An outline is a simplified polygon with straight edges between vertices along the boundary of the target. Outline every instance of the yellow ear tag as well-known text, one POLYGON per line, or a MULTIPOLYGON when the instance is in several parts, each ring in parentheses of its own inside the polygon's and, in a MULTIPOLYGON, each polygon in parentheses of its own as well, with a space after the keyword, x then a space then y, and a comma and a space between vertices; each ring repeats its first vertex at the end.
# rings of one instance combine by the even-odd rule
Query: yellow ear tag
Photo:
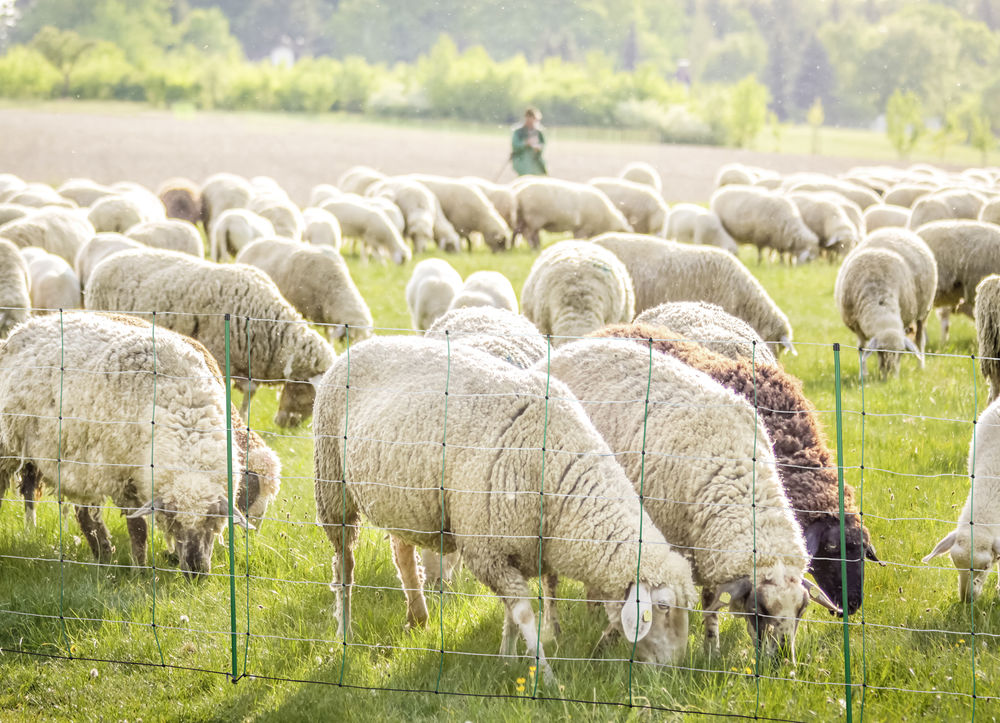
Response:
POLYGON ((643 612, 643 617, 642 615, 643 622, 650 622, 651 618, 651 610, 648 609, 643 612))

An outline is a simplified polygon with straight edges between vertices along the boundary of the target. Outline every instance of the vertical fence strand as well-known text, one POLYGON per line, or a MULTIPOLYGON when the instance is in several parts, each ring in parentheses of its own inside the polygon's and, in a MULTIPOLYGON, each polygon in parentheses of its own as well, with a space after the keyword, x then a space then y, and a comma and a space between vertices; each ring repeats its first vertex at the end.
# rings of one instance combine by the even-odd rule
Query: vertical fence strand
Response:
MULTIPOLYGON (((241 676, 247 676, 248 656, 251 639, 251 607, 250 600, 251 578, 250 569, 251 539, 249 525, 244 530, 246 579, 245 583, 246 599, 246 638, 244 648, 243 671, 241 676)), ((246 440, 244 452, 244 464, 241 479, 249 473, 249 464, 251 440, 251 430, 252 396, 250 396, 247 406, 246 425, 246 440)), ((253 383, 251 360, 250 317, 245 317, 245 329, 247 361, 247 373, 248 395, 253 383)), ((249 487, 246 496, 246 507, 244 514, 249 524, 250 506, 249 487)))
POLYGON ((235 684, 238 679, 238 661, 236 615, 235 567, 233 510, 234 506, 232 456, 232 428, 230 335, 231 317, 227 312, 224 317, 224 352, 226 389, 227 461, 228 529, 229 578, 230 586, 230 622, 231 644, 231 681, 235 684))
POLYGON ((439 535, 439 637, 440 644, 438 672, 435 687, 435 693, 440 692, 440 686, 442 675, 445 649, 443 614, 444 602, 444 559, 443 547, 444 539, 445 510, 444 491, 445 493, 447 423, 450 382, 451 358, 451 351, 449 330, 445 330, 445 336, 447 356, 446 381, 444 393, 444 415, 441 445, 441 473, 439 494, 441 515, 441 527, 439 535))
POLYGON ((976 680, 977 673, 976 666, 976 652, 975 601, 972 594, 974 589, 973 585, 975 568, 975 558, 974 521, 975 517, 974 494, 977 444, 978 397, 976 359, 975 355, 971 355, 972 365, 973 399, 973 421, 972 448, 970 468, 970 523, 970 560, 969 599, 971 651, 972 687, 972 699, 971 720, 975 722, 976 714, 977 687, 976 680))
POLYGON ((65 345, 63 323, 63 310, 60 308, 60 377, 58 423, 57 458, 57 492, 59 527, 60 573, 60 589, 59 593, 61 633, 66 651, 72 658, 72 649, 68 639, 65 617, 64 597, 65 585, 65 554, 63 536, 63 499, 61 487, 62 455, 63 386, 65 371, 65 345))
MULTIPOLYGON (((864 525, 864 480, 865 470, 866 416, 865 381, 864 375, 860 376, 861 408, 861 435, 858 498, 859 513, 862 526, 864 525)), ((867 660, 866 655, 867 651, 865 597, 862 593, 860 606, 861 626, 862 658, 862 686, 860 712, 860 721, 864 722, 865 709, 867 698, 867 660)), ((863 350, 859 349, 859 360, 863 350)))
POLYGON ((342 655, 338 681, 338 685, 343 686, 346 669, 348 646, 347 642, 349 626, 349 606, 346 602, 349 591, 346 587, 346 573, 347 505, 347 463, 348 459, 347 450, 349 414, 349 402, 351 370, 350 359, 350 329, 345 327, 345 336, 347 340, 345 396, 343 448, 341 470, 342 477, 341 484, 342 499, 341 550, 340 560, 341 568, 341 592, 344 603, 341 607, 341 614, 342 655))
POLYGON ((844 465, 841 384, 840 343, 833 343, 835 383, 835 403, 839 506, 839 517, 841 560, 843 642, 846 719, 849 723, 853 722, 850 646, 850 634, 848 620, 848 596, 846 554, 844 465))
POLYGON ((547 444, 547 435, 549 416, 549 407, 551 372, 551 336, 546 334, 546 378, 543 429, 543 437, 541 451, 541 473, 539 497, 540 512, 539 523, 538 564, 538 597, 539 601, 538 616, 536 623, 536 636, 535 667, 532 685, 532 698, 537 697, 538 683, 542 673, 539 667, 541 644, 541 626, 545 603, 543 597, 544 582, 542 577, 543 569, 542 559, 543 551, 544 516, 544 487, 545 463, 547 444))
MULTIPOLYGON (((754 433, 753 446, 751 451, 752 465, 751 469, 752 475, 751 502, 753 542, 752 558, 753 566, 753 585, 754 615, 757 615, 758 598, 757 573, 757 543, 756 534, 757 530, 756 517, 756 470, 757 430, 759 425, 758 390, 756 372, 756 340, 753 339, 751 349, 751 362, 753 390, 753 414, 752 423, 754 427, 754 433)), ((755 626, 758 631, 755 643, 755 666, 754 670, 755 684, 755 702, 754 717, 759 716, 760 706, 760 682, 761 678, 760 667, 760 643, 759 632, 760 626, 755 626)))
MULTIPOLYGON (((151 338, 153 351, 152 356, 152 402, 151 425, 150 454, 150 498, 153 508, 155 508, 155 423, 157 396, 157 375, 156 330, 156 311, 152 315, 151 338)), ((152 577, 152 620, 151 625, 162 667, 165 663, 156 623, 157 573, 155 561, 155 509, 150 515, 148 537, 150 548, 150 557, 152 577)))

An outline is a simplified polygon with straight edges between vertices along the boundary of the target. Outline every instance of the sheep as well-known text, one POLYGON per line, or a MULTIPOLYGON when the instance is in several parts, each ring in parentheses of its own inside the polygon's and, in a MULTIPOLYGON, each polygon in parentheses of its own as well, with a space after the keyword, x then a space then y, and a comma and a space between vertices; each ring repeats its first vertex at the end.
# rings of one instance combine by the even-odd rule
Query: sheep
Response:
POLYGON ((959 574, 958 583, 959 600, 963 603, 974 601, 980 596, 984 583, 1000 557, 1000 523, 997 518, 998 481, 1000 476, 997 454, 1000 449, 1000 401, 994 400, 982 413, 975 425, 968 458, 968 468, 971 481, 969 494, 953 530, 940 540, 922 562, 927 563, 935 557, 948 552, 959 574))
POLYGON ((82 308, 82 295, 80 281, 73 268, 63 258, 35 247, 27 247, 19 250, 26 263, 30 282, 30 292, 31 304, 35 312, 58 310, 69 310, 82 308))
POLYGON ((714 352, 735 360, 745 360, 754 364, 765 364, 778 365, 777 359, 767 344, 746 321, 725 312, 719 305, 694 301, 666 302, 636 315, 635 322, 649 325, 666 327, 714 352))
POLYGON ((386 175, 376 170, 365 166, 355 166, 345 171, 338 180, 337 187, 345 193, 364 195, 368 187, 374 183, 385 179, 386 175))
POLYGON ((912 209, 915 203, 921 198, 937 190, 936 186, 932 184, 918 183, 902 183, 891 187, 886 192, 883 198, 883 203, 890 205, 894 205, 912 209))
POLYGON ((594 243, 613 252, 627 268, 635 288, 636 312, 642 312, 665 302, 678 301, 701 301, 718 305, 727 312, 749 323, 764 341, 776 343, 794 354, 792 330, 787 317, 743 264, 731 254, 713 247, 684 245, 652 237, 629 234, 609 234, 595 238, 594 243))
POLYGON ((765 248, 770 248, 800 263, 808 262, 819 254, 819 238, 805 223, 796 205, 788 198, 776 193, 750 186, 726 185, 715 192, 710 201, 710 209, 717 214, 727 232, 739 243, 747 243, 757 246, 759 259, 765 248))
POLYGON ((200 258, 204 258, 205 250, 201 234, 191 222, 176 218, 169 218, 165 220, 145 222, 135 225, 125 232, 125 236, 149 247, 182 252, 200 258))
POLYGON ((89 207, 98 200, 117 193, 109 187, 98 183, 92 180, 83 178, 73 178, 67 180, 56 189, 57 193, 64 198, 69 200, 81 207, 89 207))
POLYGON ((494 251, 504 250, 509 246, 512 232, 510 227, 497 211, 484 193, 475 186, 455 179, 422 174, 407 176, 422 184, 435 195, 448 221, 461 237, 468 239, 472 233, 479 233, 488 247, 494 251))
POLYGON ((515 655, 519 630, 547 685, 555 682, 537 631, 527 579, 550 572, 581 581, 604 602, 610 629, 622 632, 640 660, 665 664, 685 654, 689 612, 695 601, 690 565, 662 539, 608 448, 565 386, 535 371, 519 370, 476 349, 451 350, 441 341, 412 337, 374 338, 352 350, 349 374, 343 356, 322 379, 315 406, 315 490, 318 518, 333 548, 332 570, 338 635, 347 641, 359 514, 363 511, 372 524, 391 531, 394 561, 407 599, 408 624, 423 625, 428 617, 414 547, 436 547, 447 554, 457 549, 471 572, 503 600, 505 613, 500 655, 515 655), (448 424, 442 458, 442 436, 446 397, 448 424), (389 478, 405 488, 366 482, 389 478), (351 411, 348 436, 343 413, 349 403, 351 411), (555 502, 539 507, 539 492, 555 502), (558 502, 571 493, 572 504, 558 502))
POLYGON ((957 189, 935 192, 922 197, 913 205, 908 224, 909 229, 915 229, 933 221, 956 219, 978 219, 980 211, 985 204, 985 198, 978 193, 957 189))
POLYGON ((339 251, 342 244, 342 230, 339 222, 333 214, 323 208, 313 207, 308 207, 302 211, 304 226, 301 240, 314 245, 326 246, 339 251))
POLYGON ((14 220, 25 217, 35 210, 31 207, 10 203, 0 203, 0 226, 14 220))
POLYGON ((223 212, 230 209, 245 208, 254 195, 253 189, 248 181, 240 176, 229 173, 217 173, 208 177, 201 185, 202 211, 202 223, 206 233, 210 232, 218 216, 223 212))
POLYGON ((806 173, 804 174, 795 174, 784 179, 782 186, 789 192, 801 191, 822 192, 835 192, 858 205, 863 211, 869 206, 882 202, 881 196, 869 188, 853 183, 836 179, 827 175, 806 173))
POLYGON ((934 301, 940 318, 942 345, 947 343, 950 326, 950 316, 952 309, 972 317, 975 301, 975 290, 982 279, 991 274, 1000 272, 1000 226, 968 220, 934 221, 921 227, 916 232, 927 244, 934 256, 937 267, 937 290, 934 301))
POLYGON ((161 203, 157 209, 143 203, 141 198, 133 194, 107 196, 97 200, 89 209, 88 218, 97 232, 112 232, 123 233, 133 226, 144 222, 166 220, 165 211, 161 203))
POLYGON ((524 315, 537 326, 541 333, 553 336, 553 343, 559 345, 575 337, 580 337, 607 324, 629 322, 635 314, 635 295, 631 278, 625 265, 609 250, 598 245, 579 241, 563 241, 552 245, 541 253, 532 266, 522 290, 521 304, 524 315))
POLYGON ((516 186, 514 193, 516 198, 518 223, 514 236, 523 235, 533 250, 540 247, 539 231, 543 230, 555 232, 562 231, 571 231, 575 238, 590 238, 604 232, 631 231, 629 224, 604 193, 589 185, 545 177, 531 177, 516 186))
POLYGON ((9 195, 4 201, 35 208, 40 208, 51 206, 66 208, 76 208, 77 204, 73 201, 62 196, 49 185, 42 183, 30 183, 17 192, 9 195))
POLYGON ((319 334, 308 327, 299 313, 282 297, 277 287, 261 270, 245 265, 220 265, 177 252, 145 249, 113 254, 94 269, 86 289, 85 304, 87 309, 114 311, 141 315, 150 312, 165 312, 159 320, 163 326, 196 339, 205 345, 221 365, 225 363, 225 327, 223 311, 231 313, 230 349, 231 375, 248 383, 241 410, 245 417, 258 383, 284 383, 274 422, 283 427, 297 425, 310 413, 314 394, 313 382, 329 367, 335 356, 333 349, 319 334))
MULTIPOLYGON (((705 645, 710 653, 718 648, 718 616, 722 595, 729 592, 732 612, 749 614, 748 629, 755 643, 772 651, 776 643, 787 644, 794 664, 797 623, 811 598, 808 584, 803 583, 808 558, 803 539, 779 480, 768 434, 750 404, 705 375, 676 359, 629 342, 611 339, 586 339, 561 347, 534 368, 566 384, 617 457, 657 529, 691 561, 695 584, 702 586, 702 608, 707 611, 705 645)), ((813 588, 822 604, 831 609, 838 609, 821 591, 813 588)))
POLYGON ((21 191, 27 186, 26 182, 14 174, 6 173, 0 173, 0 202, 6 203, 10 197, 21 191))
POLYGON ((1000 198, 994 198, 983 205, 978 218, 980 222, 1000 225, 1000 198))
POLYGON ((196 224, 203 218, 203 206, 201 190, 194 181, 184 178, 172 178, 163 182, 157 190, 157 195, 164 207, 167 219, 176 219, 186 221, 192 224, 196 224))
POLYGON ((647 185, 618 178, 597 177, 587 182, 602 191, 622 214, 635 232, 663 236, 666 232, 667 220, 670 210, 657 191, 647 185))
POLYGON ((237 254, 244 247, 256 239, 275 235, 275 228, 269 220, 247 209, 239 208, 222 211, 212 225, 209 234, 209 257, 214 261, 221 261, 237 254))
POLYGON ((807 227, 817 235, 821 248, 826 252, 837 254, 845 254, 860 243, 859 228, 852 222, 841 205, 830 200, 828 196, 807 192, 792 192, 787 196, 797 207, 807 227))
POLYGON ((401 235, 404 232, 406 225, 405 219, 401 210, 394 202, 387 198, 379 196, 380 197, 364 197, 368 204, 382 210, 401 235))
POLYGON ((59 256, 72 263, 81 247, 96 233, 92 224, 80 211, 57 207, 38 209, 23 217, 0 226, 0 237, 10 240, 19 247, 36 246, 59 256))
POLYGON ((246 208, 271 222, 276 235, 298 241, 301 240, 305 224, 301 211, 287 197, 267 196, 258 196, 251 200, 246 208))
POLYGON ((440 203, 435 195, 424 185, 417 181, 403 177, 395 177, 376 182, 367 188, 365 192, 367 196, 388 198, 399 207, 405 219, 405 235, 412 240, 414 252, 422 252, 433 239, 444 251, 460 251, 460 246, 458 233, 445 216, 440 203))
POLYGON ((351 276, 346 263, 338 251, 328 246, 313 246, 283 238, 264 238, 256 240, 241 250, 234 261, 257 267, 270 277, 284 296, 304 318, 321 325, 324 334, 328 340, 343 338, 350 326, 350 342, 362 341, 373 333, 373 317, 351 276))
POLYGON ((118 233, 100 233, 92 237, 78 252, 74 261, 74 272, 85 290, 91 275, 98 264, 110 255, 129 250, 144 249, 144 244, 118 233))
POLYGON ((495 183, 482 178, 469 176, 460 178, 460 181, 476 187, 484 194, 511 229, 517 228, 517 203, 513 190, 508 186, 495 183))
POLYGON ((1000 275, 992 274, 983 279, 977 286, 974 311, 974 317, 976 325, 980 366, 983 375, 988 381, 990 389, 989 402, 993 402, 1000 394, 1000 275))
POLYGON ((344 194, 342 190, 331 184, 325 183, 319 183, 310 190, 309 201, 309 207, 319 207, 326 201, 344 194))
POLYGON ((26 263, 17 246, 0 237, 0 339, 6 338, 14 327, 28 318, 32 305, 30 294, 30 277, 26 263))
MULTIPOLYGON (((801 382, 774 364, 760 359, 732 359, 678 336, 676 329, 637 322, 629 326, 611 326, 597 332, 593 336, 635 339, 645 350, 650 343, 655 351, 669 355, 706 374, 753 405, 771 440, 780 481, 805 541, 810 560, 809 571, 830 600, 840 603, 843 599, 839 526, 839 489, 836 458, 828 446, 814 406, 804 395, 801 382)), ((865 559, 880 562, 854 500, 854 489, 849 485, 844 485, 845 549, 843 556, 847 562, 847 613, 853 614, 862 602, 865 559)))
POLYGON ((666 238, 680 242, 716 246, 737 256, 740 247, 723 226, 719 218, 714 212, 695 204, 682 203, 671 207, 666 232, 666 238))
POLYGON ((864 212, 865 230, 870 233, 881 228, 894 227, 907 228, 910 215, 910 209, 903 206, 884 204, 870 205, 864 212))
POLYGON ((392 259, 396 263, 402 265, 412 257, 410 249, 404 242, 399 230, 384 212, 363 198, 353 194, 346 194, 341 197, 326 201, 321 207, 335 216, 339 223, 344 237, 352 237, 361 239, 368 250, 392 259))
POLYGON ((426 332, 425 337, 443 340, 447 339, 454 346, 470 346, 486 352, 520 369, 527 369, 545 356, 548 343, 532 322, 515 311, 491 306, 479 306, 451 309, 436 319, 426 332))
POLYGON ((727 163, 720 167, 716 174, 714 184, 718 188, 728 185, 743 185, 747 186, 752 185, 759 179, 755 169, 753 169, 740 163, 727 163))
POLYGON ((502 273, 495 271, 477 271, 469 275, 450 303, 448 310, 482 306, 490 306, 508 310, 517 313, 518 309, 517 297, 510 282, 502 273))
POLYGON ((662 181, 660 175, 652 165, 645 162, 638 161, 627 164, 619 174, 620 178, 636 183, 641 183, 652 187, 658 195, 662 193, 662 181))
MULTIPOLYGON (((134 518, 155 513, 179 560, 181 569, 188 575, 210 572, 213 541, 223 528, 228 514, 226 471, 226 396, 200 354, 176 335, 163 334, 154 339, 144 330, 98 315, 74 312, 36 317, 18 327, 0 348, 0 449, 33 467, 43 481, 59 480, 60 495, 79 506, 77 515, 84 535, 100 563, 110 562, 111 544, 99 510, 108 496, 134 518), (132 430, 122 434, 121 420, 129 420, 132 430), (156 408, 150 405, 156 384, 156 408), (71 459, 83 464, 63 464, 71 459)), ((233 509, 233 521, 244 528, 249 526, 241 511, 233 509)), ((240 460, 234 459, 234 467, 242 477, 240 460)))
POLYGON ((428 258, 416 264, 405 289, 405 296, 412 323, 412 329, 422 331, 428 329, 434 321, 448 310, 452 301, 461 288, 463 283, 460 274, 444 259, 428 258))

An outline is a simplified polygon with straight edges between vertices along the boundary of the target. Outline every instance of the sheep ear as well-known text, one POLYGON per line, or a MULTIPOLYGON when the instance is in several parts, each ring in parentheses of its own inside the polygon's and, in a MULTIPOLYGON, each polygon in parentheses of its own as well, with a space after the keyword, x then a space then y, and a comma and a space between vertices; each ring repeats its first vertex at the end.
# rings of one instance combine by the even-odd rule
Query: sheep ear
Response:
POLYGON ((648 633, 652 626, 652 607, 650 591, 644 582, 630 584, 622 609, 621 614, 622 629, 624 636, 631 644, 643 639, 648 633))
POLYGON ((319 385, 323 378, 324 374, 322 373, 309 378, 308 382, 315 388, 318 389, 319 385))
POLYGON ((815 602, 829 610, 835 614, 841 614, 843 610, 831 600, 820 587, 803 578, 801 582, 811 601, 815 602))
POLYGON ((824 531, 829 525, 828 519, 819 519, 809 525, 804 532, 806 547, 807 552, 810 558, 815 556, 819 549, 820 544, 824 531))
POLYGON ((906 349, 914 353, 921 366, 924 362, 924 354, 919 349, 913 340, 908 337, 904 337, 904 345, 906 349))
POLYGON ((136 519, 147 515, 151 515, 153 512, 154 501, 150 500, 141 507, 127 515, 127 519, 136 519))
POLYGON ((834 246, 840 241, 839 237, 833 236, 834 237, 829 237, 823 245, 824 248, 829 248, 834 246))
POLYGON ((805 263, 811 260, 812 256, 812 252, 810 249, 806 249, 799 254, 796 258, 797 264, 805 263))
POLYGON ((711 603, 705 607, 705 611, 716 611, 723 607, 722 597, 725 593, 729 595, 729 605, 734 600, 748 596, 752 587, 749 577, 742 577, 722 584, 716 588, 715 595, 711 603))
POLYGON ((871 337, 864 345, 862 353, 862 361, 866 361, 870 357, 873 352, 877 351, 879 342, 878 343, 877 337, 871 337))
POLYGON ((247 530, 255 530, 255 528, 246 518, 238 508, 234 507, 233 512, 233 521, 234 525, 247 530))
POLYGON ((886 563, 880 560, 877 556, 876 551, 872 544, 867 540, 864 545, 865 558, 869 560, 877 563, 881 566, 886 566, 886 563))
POLYGON ((797 352, 791 340, 788 335, 784 335, 779 338, 779 342, 784 349, 790 352, 793 356, 797 356, 797 352))
POLYGON ((953 530, 938 542, 934 549, 926 556, 922 560, 922 562, 927 563, 935 557, 949 551, 953 546, 956 540, 957 534, 957 530, 953 530))

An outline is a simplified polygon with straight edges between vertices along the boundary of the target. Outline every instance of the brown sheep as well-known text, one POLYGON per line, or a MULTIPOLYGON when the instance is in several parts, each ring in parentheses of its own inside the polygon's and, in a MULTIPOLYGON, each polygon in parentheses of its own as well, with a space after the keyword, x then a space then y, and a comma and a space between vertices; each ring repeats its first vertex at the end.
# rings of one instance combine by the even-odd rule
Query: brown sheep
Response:
POLYGON ((197 225, 203 215, 203 205, 199 186, 189 179, 181 178, 172 178, 161 184, 157 194, 165 208, 167 217, 181 219, 197 225))
MULTIPOLYGON (((732 359, 709 350, 661 326, 632 324, 609 326, 592 334, 596 337, 632 338, 645 345, 651 338, 654 350, 672 356, 707 375, 753 404, 770 435, 782 485, 804 535, 811 560, 809 569, 821 589, 838 605, 842 600, 839 525, 839 492, 836 460, 815 417, 815 406, 803 395, 801 382, 777 366, 732 359)), ((868 531, 863 525, 854 498, 854 489, 845 484, 846 549, 848 588, 848 614, 856 611, 862 600, 865 558, 878 562, 868 531)))

